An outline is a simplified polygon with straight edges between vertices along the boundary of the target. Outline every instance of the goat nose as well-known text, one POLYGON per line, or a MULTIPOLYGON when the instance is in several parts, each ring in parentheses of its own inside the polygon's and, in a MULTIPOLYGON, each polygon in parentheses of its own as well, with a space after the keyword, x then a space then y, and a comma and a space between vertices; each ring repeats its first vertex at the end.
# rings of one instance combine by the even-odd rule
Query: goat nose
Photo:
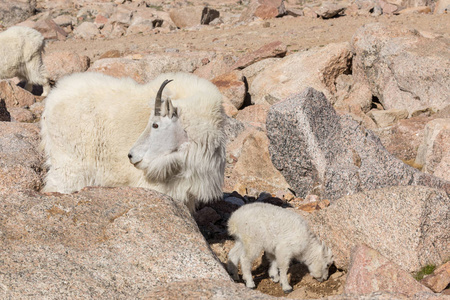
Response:
POLYGON ((138 157, 140 156, 138 155, 133 155, 133 151, 130 151, 128 154, 129 161, 134 165, 135 165, 141 161, 143 159, 138 157))

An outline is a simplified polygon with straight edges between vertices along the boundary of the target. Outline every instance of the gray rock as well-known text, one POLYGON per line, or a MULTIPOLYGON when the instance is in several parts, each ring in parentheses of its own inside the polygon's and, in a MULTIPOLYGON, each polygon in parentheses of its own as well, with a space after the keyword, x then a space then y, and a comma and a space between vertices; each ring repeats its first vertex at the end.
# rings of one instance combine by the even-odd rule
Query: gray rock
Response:
POLYGON ((20 0, 16 1, 4 0, 0 0, 0 20, 2 21, 2 25, 8 27, 16 24, 20 22, 24 21, 33 15, 36 8, 36 0, 20 0))
POLYGON ((352 47, 355 55, 353 61, 353 75, 356 81, 368 83, 372 91, 373 95, 377 97, 386 109, 407 109, 410 115, 417 111, 429 108, 437 111, 450 104, 450 56, 448 50, 448 44, 442 39, 425 38, 416 31, 400 27, 389 27, 380 23, 366 25, 357 30, 352 39, 352 47))
POLYGON ((87 188, 79 192, 69 195, 55 193, 45 195, 29 191, 25 193, 11 193, 2 197, 0 209, 0 254, 2 265, 0 295, 7 299, 33 298, 62 299, 78 298, 83 299, 142 299, 155 288, 162 288, 173 282, 195 280, 214 280, 223 282, 225 286, 231 280, 224 268, 214 256, 185 206, 179 204, 168 197, 151 190, 135 188, 87 188))
POLYGON ((363 192, 343 197, 335 201, 327 208, 305 216, 308 220, 311 227, 324 241, 332 249, 337 267, 347 269, 353 246, 364 244, 374 249, 393 262, 399 265, 401 269, 411 273, 417 271, 422 267, 429 264, 439 265, 450 257, 450 233, 448 229, 450 225, 450 200, 447 194, 443 191, 425 187, 392 187, 363 192))
POLYGON ((321 92, 308 88, 303 93, 292 96, 272 106, 267 117, 266 126, 270 144, 269 149, 274 166, 281 172, 299 197, 304 197, 309 194, 317 194, 332 201, 345 195, 349 195, 365 190, 371 190, 383 187, 392 186, 420 185, 444 189, 450 193, 450 183, 419 171, 405 164, 391 155, 382 145, 379 139, 370 131, 365 129, 348 116, 339 117, 329 102, 321 92))
POLYGON ((227 117, 226 117, 224 121, 224 131, 228 141, 231 141, 238 137, 240 133, 242 133, 246 128, 245 124, 242 122, 233 118, 227 117))
POLYGON ((203 25, 209 25, 211 22, 220 17, 220 15, 219 11, 216 10, 208 7, 204 7, 202 11, 201 22, 199 22, 203 25))

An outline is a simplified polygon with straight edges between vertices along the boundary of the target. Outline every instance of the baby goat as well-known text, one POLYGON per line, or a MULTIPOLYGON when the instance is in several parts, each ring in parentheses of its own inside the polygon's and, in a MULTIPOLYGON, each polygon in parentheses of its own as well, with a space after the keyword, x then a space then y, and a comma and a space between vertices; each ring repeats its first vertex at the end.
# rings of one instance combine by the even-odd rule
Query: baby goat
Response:
POLYGON ((284 293, 292 292, 292 287, 288 284, 287 273, 290 262, 294 257, 305 264, 313 277, 320 281, 326 280, 328 276, 328 270, 333 261, 332 251, 323 244, 309 229, 304 219, 297 213, 267 203, 253 203, 242 206, 232 214, 228 222, 228 233, 235 238, 236 243, 229 253, 227 267, 234 280, 238 280, 237 266, 240 261, 244 280, 248 288, 254 288, 255 284, 252 278, 251 271, 252 263, 264 250, 270 262, 269 276, 276 282, 280 281, 284 293))

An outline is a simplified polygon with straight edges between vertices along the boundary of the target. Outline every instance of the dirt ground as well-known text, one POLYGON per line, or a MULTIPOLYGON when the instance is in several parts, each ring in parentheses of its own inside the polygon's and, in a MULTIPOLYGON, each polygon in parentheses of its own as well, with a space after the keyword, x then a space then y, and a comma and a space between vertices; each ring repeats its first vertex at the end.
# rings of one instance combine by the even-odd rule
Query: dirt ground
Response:
POLYGON ((392 26, 405 25, 420 31, 430 32, 446 38, 450 38, 450 14, 437 15, 416 14, 395 16, 383 15, 376 17, 357 16, 353 17, 343 17, 325 20, 306 17, 286 17, 251 23, 238 26, 204 26, 197 30, 180 30, 142 35, 127 36, 114 39, 83 40, 70 38, 65 41, 57 41, 49 42, 46 48, 47 54, 57 51, 68 50, 75 51, 79 54, 89 56, 92 62, 96 60, 104 53, 110 50, 117 50, 123 53, 163 53, 169 49, 176 49, 180 52, 213 51, 220 53, 230 53, 239 57, 248 52, 253 51, 268 43, 279 40, 288 46, 288 53, 295 52, 318 46, 322 46, 332 43, 345 42, 350 41, 352 36, 359 27, 365 24, 376 22, 386 23, 392 26))
MULTIPOLYGON (((296 261, 292 261, 288 274, 289 281, 294 290, 289 294, 285 294, 282 289, 280 283, 274 283, 270 278, 268 274, 269 264, 263 253, 253 264, 252 269, 252 273, 256 286, 256 290, 269 295, 277 297, 285 297, 295 299, 316 299, 324 297, 342 294, 346 277, 346 273, 341 270, 337 270, 334 266, 330 267, 330 275, 329 279, 323 282, 319 282, 312 277, 309 273, 307 267, 303 264, 296 261)), ((229 239, 215 240, 210 239, 209 242, 213 251, 225 267, 228 253, 234 245, 234 241, 229 239)), ((246 285, 242 279, 242 273, 239 271, 240 279, 239 284, 246 285)))

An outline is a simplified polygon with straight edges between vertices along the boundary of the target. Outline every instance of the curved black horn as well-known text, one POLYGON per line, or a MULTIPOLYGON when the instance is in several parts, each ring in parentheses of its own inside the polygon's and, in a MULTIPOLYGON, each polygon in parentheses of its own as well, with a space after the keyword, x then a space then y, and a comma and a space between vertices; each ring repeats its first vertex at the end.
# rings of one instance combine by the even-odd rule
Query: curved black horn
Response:
POLYGON ((173 80, 165 80, 161 85, 158 92, 156 97, 155 102, 154 116, 160 116, 161 106, 161 99, 163 90, 165 86, 173 80))

